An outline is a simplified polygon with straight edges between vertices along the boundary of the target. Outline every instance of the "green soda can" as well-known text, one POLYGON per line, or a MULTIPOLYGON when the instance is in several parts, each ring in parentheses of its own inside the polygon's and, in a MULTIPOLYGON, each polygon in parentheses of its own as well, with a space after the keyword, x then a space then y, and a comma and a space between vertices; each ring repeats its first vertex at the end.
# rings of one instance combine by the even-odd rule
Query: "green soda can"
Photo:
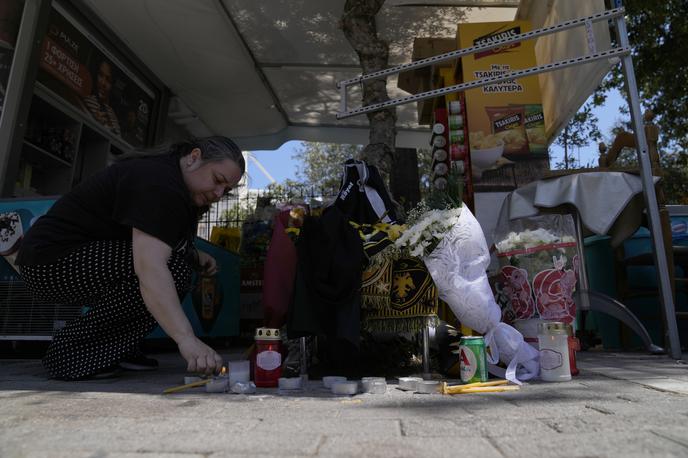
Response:
POLYGON ((453 131, 450 136, 450 142, 453 144, 463 144, 464 142, 465 137, 464 136, 464 132, 461 130, 457 131, 453 131))
POLYGON ((463 127, 463 116, 459 114, 453 114, 448 117, 448 121, 449 127, 452 130, 462 129, 463 127))
POLYGON ((459 350, 460 372, 461 381, 465 383, 484 382, 488 380, 486 351, 484 338, 481 336, 462 336, 460 342, 459 350))

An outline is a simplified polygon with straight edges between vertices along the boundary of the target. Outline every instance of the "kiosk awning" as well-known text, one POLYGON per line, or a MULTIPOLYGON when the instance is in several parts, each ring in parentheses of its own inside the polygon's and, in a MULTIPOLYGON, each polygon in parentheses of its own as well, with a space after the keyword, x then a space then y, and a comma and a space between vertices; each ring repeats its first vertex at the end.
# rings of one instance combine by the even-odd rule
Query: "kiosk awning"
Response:
MULTIPOLYGON (((587 99, 595 91, 613 64, 605 60, 590 63, 552 72, 548 72, 539 75, 546 127, 546 134, 551 142, 565 126, 587 99)), ((534 29, 550 26, 569 20, 589 16, 604 11, 604 0, 577 2, 559 0, 555 1, 521 0, 516 18, 530 20, 534 29)), ((579 28, 541 37, 536 41, 535 50, 538 65, 590 53, 588 46, 588 36, 584 28, 579 28)), ((605 22, 597 22, 592 27, 597 51, 605 51, 611 47, 609 28, 605 22)))
MULTIPOLYGON (((339 121, 335 118, 339 100, 335 82, 361 74, 357 57, 338 27, 344 0, 275 0, 268 2, 229 0, 82 0, 178 98, 173 119, 195 134, 215 133, 233 137, 244 149, 274 149, 289 139, 347 143, 368 143, 367 119, 363 116, 339 121)), ((410 61, 415 36, 455 37, 457 22, 509 21, 517 17, 531 20, 536 27, 603 9, 603 0, 585 2, 500 1, 418 1, 388 0, 378 16, 378 31, 390 44, 390 66, 410 61)), ((542 77, 543 91, 551 132, 558 130, 595 88, 607 68, 585 66, 542 77)), ((427 145, 427 128, 418 125, 415 105, 398 106, 398 146, 418 147, 427 145)), ((568 32, 572 36, 538 44, 538 57, 547 58, 576 50, 586 43, 583 30, 568 32)), ((388 82, 391 97, 404 95, 393 79, 388 82)))

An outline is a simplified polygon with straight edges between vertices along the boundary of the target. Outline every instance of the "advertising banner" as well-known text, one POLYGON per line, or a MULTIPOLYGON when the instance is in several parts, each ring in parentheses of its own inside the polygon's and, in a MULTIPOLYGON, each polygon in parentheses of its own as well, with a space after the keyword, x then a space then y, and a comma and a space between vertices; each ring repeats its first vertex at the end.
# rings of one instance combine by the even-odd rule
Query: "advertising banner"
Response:
POLYGON ((19 278, 14 268, 14 260, 18 252, 25 233, 38 218, 46 213, 57 199, 48 197, 46 198, 18 199, 0 200, 0 281, 18 280, 19 278))
MULTIPOLYGON (((542 164, 547 155, 544 120, 538 76, 532 76, 511 80, 466 91, 466 107, 471 157, 475 178, 480 178, 485 171, 495 169, 506 163, 521 162, 542 164)), ((464 82, 499 76, 512 71, 535 66, 534 40, 510 44, 461 58, 462 75, 464 82)), ((530 30, 530 24, 526 21, 460 24, 457 35, 460 48, 466 48, 510 37, 530 30)))
POLYGON ((47 32, 42 44, 37 80, 111 132, 134 147, 141 147, 146 145, 151 122, 151 116, 155 101, 152 91, 146 89, 103 52, 61 14, 52 9, 47 32))

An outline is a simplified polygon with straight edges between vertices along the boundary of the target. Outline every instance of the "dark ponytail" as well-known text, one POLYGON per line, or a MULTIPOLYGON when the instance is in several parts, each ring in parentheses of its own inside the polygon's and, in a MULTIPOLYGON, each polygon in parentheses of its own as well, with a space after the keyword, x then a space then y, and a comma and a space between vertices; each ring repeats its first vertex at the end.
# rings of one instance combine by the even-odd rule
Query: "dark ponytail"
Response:
POLYGON ((213 137, 196 138, 174 144, 169 148, 169 153, 179 158, 189 155, 193 149, 198 148, 201 152, 201 161, 208 162, 219 161, 229 159, 236 163, 243 175, 245 171, 245 161, 241 150, 233 141, 226 137, 220 136, 211 136, 213 137))
POLYGON ((190 154, 193 149, 198 148, 201 152, 201 158, 202 162, 220 161, 226 159, 230 159, 240 168, 242 175, 245 173, 245 161, 241 150, 231 139, 221 136, 210 136, 212 137, 194 138, 176 143, 168 147, 160 146, 146 149, 142 151, 134 151, 123 154, 117 157, 117 161, 146 157, 153 157, 168 154, 176 158, 180 158, 190 154))

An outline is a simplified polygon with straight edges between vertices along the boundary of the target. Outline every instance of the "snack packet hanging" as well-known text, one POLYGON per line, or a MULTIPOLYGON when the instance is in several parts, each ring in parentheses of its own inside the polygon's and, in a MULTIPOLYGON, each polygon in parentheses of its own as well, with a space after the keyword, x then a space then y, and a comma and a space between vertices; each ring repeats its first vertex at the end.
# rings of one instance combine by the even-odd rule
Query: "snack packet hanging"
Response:
POLYGON ((491 125, 492 133, 503 141, 504 145, 503 155, 523 155, 529 153, 528 141, 525 128, 525 110, 523 106, 505 106, 503 107, 485 107, 491 125))
POLYGON ((547 141, 545 131, 545 126, 543 109, 541 104, 533 104, 517 105, 515 103, 512 107, 524 107, 525 116, 524 125, 529 146, 529 150, 531 154, 541 155, 547 153, 547 141))

